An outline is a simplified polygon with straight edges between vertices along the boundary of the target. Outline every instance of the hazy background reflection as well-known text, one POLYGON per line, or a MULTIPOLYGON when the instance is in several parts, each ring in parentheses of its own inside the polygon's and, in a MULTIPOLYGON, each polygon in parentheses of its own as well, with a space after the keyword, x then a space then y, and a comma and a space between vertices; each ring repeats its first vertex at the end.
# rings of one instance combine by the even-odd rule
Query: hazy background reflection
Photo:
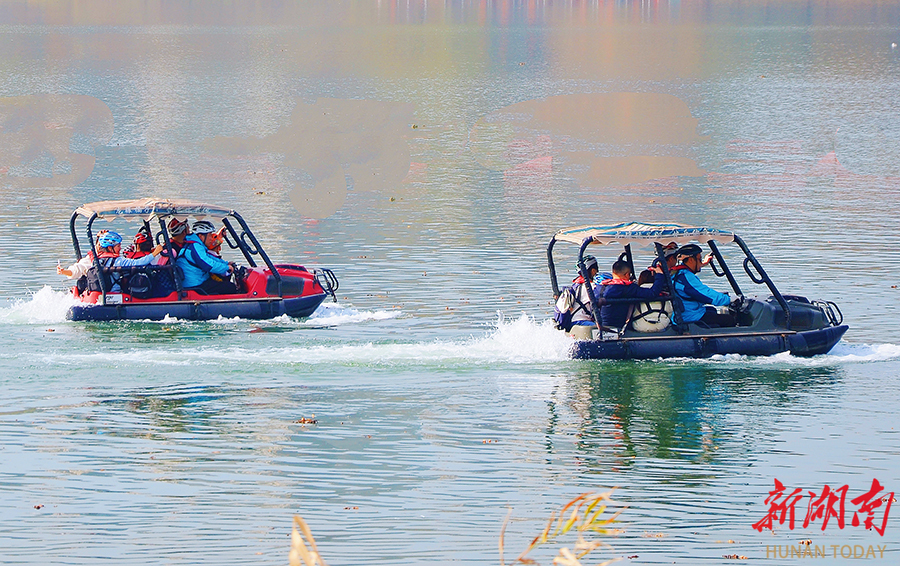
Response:
MULTIPOLYGON (((875 476, 892 491, 900 484, 895 408, 900 390, 896 327, 900 265, 895 236, 900 230, 900 2, 814 2, 268 1, 35 0, 0 3, 0 252, 3 262, 0 352, 0 556, 12 564, 172 563, 286 564, 290 515, 305 515, 331 564, 494 563, 500 526, 512 506, 506 546, 519 551, 541 530, 550 511, 581 492, 619 487, 616 497, 629 506, 610 554, 646 563, 721 563, 725 555, 765 556, 765 544, 787 544, 810 537, 831 544, 887 544, 896 563, 897 530, 878 538, 863 529, 753 531, 775 479, 814 491, 826 484, 864 490, 875 476), (542 324, 552 310, 545 249, 559 227, 632 220, 708 225, 741 233, 782 291, 838 302, 851 328, 835 352, 826 357, 601 363, 567 361, 565 340, 542 324), (72 324, 63 322, 67 299, 54 265, 74 259, 66 222, 81 202, 146 196, 205 199, 240 211, 274 260, 331 267, 342 281, 338 302, 309 320, 72 324)), ((556 248, 561 281, 573 276, 576 249, 556 248)))

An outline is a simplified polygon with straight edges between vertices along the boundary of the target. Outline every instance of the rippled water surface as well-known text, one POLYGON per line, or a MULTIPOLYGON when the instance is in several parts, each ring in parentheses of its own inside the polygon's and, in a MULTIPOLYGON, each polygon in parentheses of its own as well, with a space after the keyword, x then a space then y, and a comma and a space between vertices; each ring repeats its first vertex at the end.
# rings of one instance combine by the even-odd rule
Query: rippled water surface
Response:
MULTIPOLYGON (((613 548, 594 551, 586 564, 618 557, 635 564, 704 563, 804 563, 767 555, 767 548, 810 540, 829 549, 816 563, 845 563, 839 548, 881 546, 884 552, 863 562, 895 564, 900 554, 900 528, 892 516, 883 535, 851 524, 854 499, 878 479, 888 493, 900 490, 900 337, 900 258, 895 237, 900 229, 900 6, 886 2, 840 9, 831 4, 716 3, 706 6, 633 3, 327 3, 170 4, 128 0, 110 9, 103 3, 38 2, 0 6, 0 183, 0 250, 5 258, 0 293, 0 564, 287 564, 292 516, 306 518, 329 564, 496 564, 503 520, 507 563, 542 530, 551 513, 580 493, 616 488, 619 534, 598 537, 613 548), (627 221, 669 221, 731 229, 742 235, 782 291, 839 303, 850 329, 833 351, 823 356, 615 362, 568 360, 569 341, 546 323, 552 309, 546 257, 549 236, 562 227, 627 221), (337 303, 327 302, 309 319, 66 323, 70 300, 54 266, 73 260, 67 219, 80 203, 151 195, 212 201, 241 211, 274 260, 332 268, 341 280, 337 303), (789 490, 849 486, 846 525, 803 524, 809 496, 798 505, 795 529, 755 530, 777 477, 789 490)), ((571 278, 576 249, 556 249, 561 280, 571 278)), ((565 541, 533 556, 547 565, 565 541)), ((725 286, 705 271, 710 286, 725 286)), ((597 253, 608 264, 615 251, 597 253)))

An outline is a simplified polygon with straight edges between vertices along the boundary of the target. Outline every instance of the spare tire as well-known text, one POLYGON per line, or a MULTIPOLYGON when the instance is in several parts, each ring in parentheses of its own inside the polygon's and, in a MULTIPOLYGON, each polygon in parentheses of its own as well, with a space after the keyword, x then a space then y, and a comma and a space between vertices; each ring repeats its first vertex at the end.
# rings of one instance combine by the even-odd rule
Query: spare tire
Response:
POLYGON ((134 297, 142 299, 150 298, 152 293, 152 283, 150 277, 145 273, 139 272, 130 276, 128 280, 128 289, 130 294, 134 297))
POLYGON ((639 303, 635 304, 631 319, 631 327, 638 332, 659 332, 669 327, 671 323, 671 319, 674 312, 671 299, 666 301, 658 301, 639 303))

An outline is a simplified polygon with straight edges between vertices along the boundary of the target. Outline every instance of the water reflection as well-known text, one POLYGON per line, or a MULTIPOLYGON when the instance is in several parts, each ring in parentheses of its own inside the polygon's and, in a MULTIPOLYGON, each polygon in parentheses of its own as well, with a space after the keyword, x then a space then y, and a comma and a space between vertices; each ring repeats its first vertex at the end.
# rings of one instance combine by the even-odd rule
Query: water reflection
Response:
POLYGON ((76 95, 30 95, 0 98, 0 187, 53 189, 59 187, 70 188, 86 180, 94 168, 95 160, 92 154, 96 148, 107 144, 113 133, 113 117, 108 105, 92 96, 76 95))
POLYGON ((176 387, 157 389, 137 389, 130 394, 126 392, 114 398, 101 400, 100 404, 109 407, 105 410, 115 414, 117 408, 131 414, 139 419, 139 426, 129 434, 128 428, 118 424, 115 433, 122 436, 136 436, 149 440, 163 441, 171 439, 170 435, 180 433, 195 435, 201 434, 228 435, 221 418, 225 415, 227 406, 234 393, 218 386, 176 387))
POLYGON ((79 339, 87 341, 108 351, 129 348, 135 345, 145 345, 152 344, 171 345, 178 342, 188 342, 186 343, 216 341, 216 337, 222 333, 239 332, 249 332, 250 326, 245 322, 238 327, 215 323, 190 323, 174 320, 170 322, 149 323, 145 322, 119 321, 104 323, 91 323, 78 326, 79 339))
POLYGON ((354 190, 359 192, 391 190, 404 179, 410 169, 410 152, 404 138, 413 114, 413 105, 365 100, 319 99, 314 105, 298 101, 288 124, 272 135, 261 139, 217 136, 203 143, 210 152, 228 155, 243 155, 264 152, 282 155, 280 163, 297 177, 290 194, 290 199, 295 208, 306 217, 320 219, 329 217, 342 207, 347 196, 348 178, 354 190))
POLYGON ((160 2, 152 0, 120 0, 113 5, 100 1, 79 2, 77 10, 60 8, 55 2, 3 3, 0 19, 11 22, 42 22, 53 25, 195 25, 223 26, 230 25, 279 25, 289 21, 357 24, 362 21, 386 25, 474 25, 504 27, 624 22, 635 23, 690 22, 707 24, 738 21, 758 25, 813 25, 844 24, 859 25, 873 22, 896 21, 897 6, 878 1, 856 2, 851 6, 835 5, 831 3, 773 3, 762 0, 739 2, 698 2, 629 0, 612 2, 597 0, 573 3, 561 3, 532 0, 517 2, 431 2, 427 0, 382 1, 362 4, 348 1, 331 2, 326 6, 317 3, 265 1, 229 5, 227 9, 212 9, 208 3, 187 4, 160 2))
MULTIPOLYGON (((840 381, 840 370, 835 367, 800 368, 753 368, 742 364, 727 368, 724 362, 703 364, 639 363, 603 364, 603 368, 576 374, 557 387, 548 403, 547 448, 553 450, 553 440, 560 422, 560 411, 571 412, 576 422, 569 429, 575 429, 576 449, 589 469, 593 467, 620 471, 634 465, 636 458, 650 458, 684 460, 696 463, 717 463, 721 458, 732 459, 736 456, 734 446, 721 453, 722 444, 735 442, 735 431, 747 423, 740 423, 744 414, 764 415, 769 411, 806 413, 803 403, 797 396, 816 389, 829 389, 840 381)), ((738 451, 752 452, 754 442, 751 438, 739 447, 738 451)))
MULTIPOLYGON (((341 303, 401 317, 344 323, 329 331, 250 323, 64 324, 39 301, 7 322, 0 427, 4 518, 12 559, 90 564, 114 554, 124 563, 201 558, 208 563, 284 564, 286 518, 299 511, 322 533, 328 557, 369 564, 496 560, 496 535, 510 501, 522 517, 542 518, 570 494, 621 485, 636 554, 645 562, 717 562, 737 548, 714 540, 764 541, 749 528, 748 505, 759 510, 773 480, 789 470, 798 485, 834 484, 842 474, 887 477, 898 467, 890 400, 897 394, 896 332, 898 255, 890 236, 899 228, 896 100, 898 3, 648 2, 297 2, 183 3, 139 0, 59 2, 0 2, 0 64, 4 97, 77 92, 107 105, 90 130, 42 111, 33 135, 63 166, 3 151, 15 174, 73 175, 85 156, 97 158, 89 179, 79 184, 0 193, 0 244, 8 261, 0 286, 7 297, 47 284, 61 286, 55 260, 72 255, 65 223, 77 203, 153 194, 217 202, 240 210, 275 261, 319 260, 342 278, 341 303), (839 301, 852 328, 848 340, 876 343, 824 360, 760 360, 585 364, 561 359, 539 324, 511 333, 490 326, 498 317, 550 313, 544 246, 556 228, 580 224, 613 224, 629 218, 727 227, 741 233, 783 291, 839 301), (290 198, 300 187, 321 209, 302 203, 303 219, 290 198), (336 154, 314 158, 317 140, 330 143, 336 154), (639 533, 662 529, 669 538, 648 543, 639 533), (888 402, 871 401, 873 382, 888 402), (319 425, 295 423, 315 413, 319 425), (229 148, 203 140, 241 142, 229 148)), ((521 522, 530 539, 544 525, 521 522)))

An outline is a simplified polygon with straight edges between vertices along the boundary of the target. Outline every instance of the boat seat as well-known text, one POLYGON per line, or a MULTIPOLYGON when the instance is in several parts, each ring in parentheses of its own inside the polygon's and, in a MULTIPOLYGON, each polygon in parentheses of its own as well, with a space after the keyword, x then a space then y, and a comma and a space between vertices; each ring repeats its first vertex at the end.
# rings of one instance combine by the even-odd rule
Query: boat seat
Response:
POLYGON ((657 301, 635 303, 629 323, 633 330, 646 333, 663 331, 670 326, 673 313, 674 312, 671 300, 657 301))
POLYGON ((576 325, 566 334, 577 340, 616 340, 621 338, 622 334, 620 329, 604 327, 602 332, 595 326, 576 325))
POLYGON ((589 340, 593 339, 593 333, 596 329, 596 326, 578 325, 573 325, 568 334, 574 338, 578 340, 589 340))

